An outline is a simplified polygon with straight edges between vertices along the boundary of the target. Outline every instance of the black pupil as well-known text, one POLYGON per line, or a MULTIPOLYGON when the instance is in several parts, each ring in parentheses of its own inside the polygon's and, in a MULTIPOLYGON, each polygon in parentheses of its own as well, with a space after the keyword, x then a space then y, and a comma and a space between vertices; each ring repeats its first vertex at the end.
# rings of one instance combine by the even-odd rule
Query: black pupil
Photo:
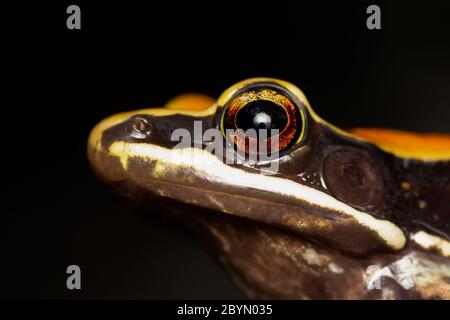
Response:
POLYGON ((257 130, 262 129, 277 129, 281 132, 287 125, 287 115, 282 106, 274 102, 265 100, 257 100, 249 103, 238 112, 236 119, 237 128, 245 131, 249 129, 253 129, 257 130))

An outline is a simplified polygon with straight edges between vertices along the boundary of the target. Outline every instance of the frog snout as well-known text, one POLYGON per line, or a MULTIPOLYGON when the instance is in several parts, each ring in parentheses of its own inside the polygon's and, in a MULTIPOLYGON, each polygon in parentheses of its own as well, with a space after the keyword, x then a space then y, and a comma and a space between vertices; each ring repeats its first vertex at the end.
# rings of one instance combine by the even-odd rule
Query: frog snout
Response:
POLYGON ((111 143, 125 135, 118 135, 118 130, 115 136, 107 133, 114 128, 123 124, 129 117, 129 113, 121 113, 101 120, 91 131, 88 138, 87 153, 89 162, 95 174, 103 180, 109 181, 114 180, 121 180, 125 177, 125 172, 118 158, 111 155, 108 149, 111 143))

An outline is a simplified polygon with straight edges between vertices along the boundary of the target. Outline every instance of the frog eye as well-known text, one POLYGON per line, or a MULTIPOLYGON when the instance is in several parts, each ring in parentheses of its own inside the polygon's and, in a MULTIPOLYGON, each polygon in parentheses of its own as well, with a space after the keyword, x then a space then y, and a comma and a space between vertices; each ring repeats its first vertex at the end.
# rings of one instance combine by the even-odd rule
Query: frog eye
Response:
POLYGON ((290 97, 288 93, 278 88, 266 87, 259 87, 257 88, 252 88, 239 92, 225 105, 225 109, 221 121, 221 128, 225 137, 232 141, 236 148, 247 153, 253 152, 260 153, 260 146, 264 146, 264 150, 272 153, 284 150, 295 144, 303 141, 306 127, 304 111, 300 103, 294 103, 294 99, 290 97))

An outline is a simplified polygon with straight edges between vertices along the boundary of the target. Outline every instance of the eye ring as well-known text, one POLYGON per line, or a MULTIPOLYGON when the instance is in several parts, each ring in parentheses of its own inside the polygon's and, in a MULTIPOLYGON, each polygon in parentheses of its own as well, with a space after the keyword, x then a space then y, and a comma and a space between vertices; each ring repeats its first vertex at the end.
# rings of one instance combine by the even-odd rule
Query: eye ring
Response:
POLYGON ((303 106, 291 93, 284 88, 274 84, 263 84, 259 83, 238 90, 225 104, 220 119, 220 128, 224 137, 234 145, 237 150, 243 151, 247 154, 253 152, 259 153, 260 143, 266 142, 265 150, 271 152, 282 152, 295 145, 300 145, 305 141, 307 129, 307 120, 303 106), (277 129, 279 133, 273 136, 268 134, 261 138, 260 134, 261 124, 263 129, 277 129), (254 129, 258 131, 257 137, 246 133, 248 129, 254 129), (229 130, 236 132, 228 133, 229 130), (276 137, 276 141, 271 141, 276 137), (254 146, 258 143, 258 147, 254 146))

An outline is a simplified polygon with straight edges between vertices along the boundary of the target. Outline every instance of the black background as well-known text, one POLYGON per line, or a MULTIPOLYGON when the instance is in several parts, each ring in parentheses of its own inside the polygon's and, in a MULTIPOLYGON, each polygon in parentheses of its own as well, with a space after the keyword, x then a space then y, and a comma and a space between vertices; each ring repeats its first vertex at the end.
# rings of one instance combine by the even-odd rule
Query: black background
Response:
POLYGON ((450 4, 443 1, 339 2, 308 1, 256 3, 220 2, 180 4, 173 2, 139 4, 129 2, 96 4, 77 1, 81 8, 82 30, 66 29, 66 7, 72 3, 45 4, 39 3, 2 7, 2 60, 3 92, 1 101, 3 178, 0 251, 1 275, 0 296, 8 298, 244 298, 221 269, 202 249, 201 243, 181 226, 165 220, 159 212, 141 211, 126 204, 103 188, 92 176, 85 154, 87 135, 97 121, 116 112, 160 105, 177 94, 195 91, 217 96, 231 84, 249 77, 262 76, 282 78, 299 86, 306 94, 317 113, 334 124, 345 128, 359 126, 386 127, 417 131, 450 132, 450 4), (66 290, 66 266, 76 264, 82 268, 82 291, 66 290), (382 30, 367 30, 366 25, 366 7, 374 2, 382 9, 382 30))

